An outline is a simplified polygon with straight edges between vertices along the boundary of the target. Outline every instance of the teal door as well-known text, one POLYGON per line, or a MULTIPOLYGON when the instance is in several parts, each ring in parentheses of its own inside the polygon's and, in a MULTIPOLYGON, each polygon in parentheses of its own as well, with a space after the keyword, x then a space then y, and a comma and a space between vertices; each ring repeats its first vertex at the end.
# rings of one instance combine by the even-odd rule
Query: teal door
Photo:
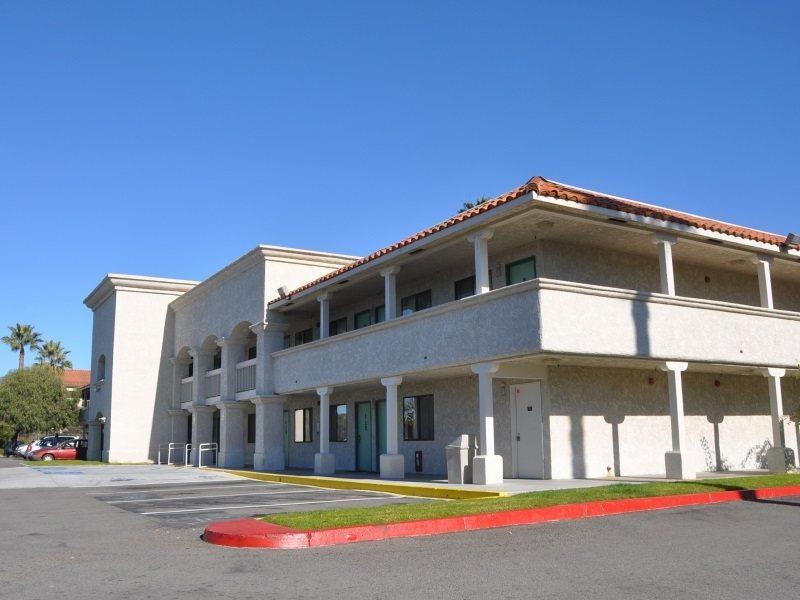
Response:
POLYGON ((290 418, 289 411, 283 411, 283 440, 284 462, 284 466, 288 466, 289 462, 289 444, 290 418))
POLYGON ((377 448, 378 458, 381 454, 385 454, 387 450, 386 445, 386 400, 380 400, 376 402, 376 419, 377 423, 376 432, 377 448))
POLYGON ((356 422, 357 426, 356 435, 356 468, 360 471, 372 471, 372 421, 371 406, 369 402, 356 403, 356 422))

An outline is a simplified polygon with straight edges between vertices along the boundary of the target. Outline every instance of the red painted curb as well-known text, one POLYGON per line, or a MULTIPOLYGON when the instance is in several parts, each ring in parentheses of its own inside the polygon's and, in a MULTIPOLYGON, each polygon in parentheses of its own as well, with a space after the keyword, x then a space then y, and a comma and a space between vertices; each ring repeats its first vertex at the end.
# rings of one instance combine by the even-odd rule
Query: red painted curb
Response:
POLYGON ((783 496, 800 495, 800 485, 752 490, 740 490, 580 503, 530 509, 504 511, 427 520, 308 531, 299 531, 250 518, 211 523, 205 529, 203 540, 213 544, 233 547, 264 548, 306 548, 394 538, 432 535, 557 521, 570 520, 696 505, 703 505, 744 500, 757 500, 783 496))

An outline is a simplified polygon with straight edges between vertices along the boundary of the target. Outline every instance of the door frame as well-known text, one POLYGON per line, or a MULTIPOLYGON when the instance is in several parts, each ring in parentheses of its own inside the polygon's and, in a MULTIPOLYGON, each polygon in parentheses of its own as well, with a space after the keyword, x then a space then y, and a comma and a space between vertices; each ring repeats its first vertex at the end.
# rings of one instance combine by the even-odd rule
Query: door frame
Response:
POLYGON ((373 438, 374 430, 374 410, 371 401, 360 401, 355 403, 354 407, 355 411, 355 422, 356 426, 355 431, 356 437, 354 447, 355 457, 354 463, 356 472, 374 472, 373 456, 374 452, 373 438), (368 465, 359 465, 359 434, 360 436, 359 407, 363 405, 367 405, 370 411, 369 418, 369 425, 370 429, 368 442, 370 447, 370 457, 368 465))
POLYGON ((510 435, 511 439, 512 459, 512 478, 519 478, 518 461, 519 463, 518 447, 516 437, 518 430, 517 416, 518 404, 516 394, 513 393, 513 388, 527 384, 538 383, 540 387, 540 403, 542 442, 542 479, 548 479, 548 471, 546 463, 545 440, 546 440, 545 423, 548 418, 549 411, 546 411, 546 380, 542 379, 533 379, 509 385, 511 428, 510 435))
MULTIPOLYGON (((384 414, 386 413, 387 407, 385 398, 379 398, 373 402, 374 406, 373 416, 374 420, 374 450, 373 454, 374 468, 374 472, 380 472, 380 455, 381 455, 379 434, 380 432, 380 413, 379 406, 382 402, 384 406, 384 414)), ((388 443, 388 439, 384 441, 388 443)), ((384 429, 386 429, 385 424, 384 425, 384 429)))

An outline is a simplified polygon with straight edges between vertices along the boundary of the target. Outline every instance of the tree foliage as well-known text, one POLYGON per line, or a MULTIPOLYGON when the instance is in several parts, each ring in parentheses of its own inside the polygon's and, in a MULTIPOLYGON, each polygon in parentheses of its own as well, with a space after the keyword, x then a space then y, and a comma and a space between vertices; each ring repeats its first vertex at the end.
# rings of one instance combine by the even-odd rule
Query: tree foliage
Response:
POLYGON ((462 212, 473 208, 491 199, 486 196, 482 196, 470 202, 464 202, 462 206, 458 212, 462 212))
POLYGON ((26 370, 11 371, 0 383, 0 421, 13 430, 15 435, 24 432, 59 430, 75 424, 78 418, 78 409, 74 399, 69 396, 58 374, 51 367, 36 365, 26 370))
POLYGON ((37 363, 47 365, 59 372, 72 368, 72 362, 66 357, 70 352, 63 347, 60 341, 49 340, 41 345, 38 349, 37 363))
POLYGON ((25 351, 26 347, 32 350, 37 350, 42 340, 41 335, 34 330, 33 325, 16 323, 14 326, 9 326, 10 335, 3 336, 1 340, 5 344, 9 345, 12 351, 18 352, 19 356, 19 370, 24 369, 25 351))

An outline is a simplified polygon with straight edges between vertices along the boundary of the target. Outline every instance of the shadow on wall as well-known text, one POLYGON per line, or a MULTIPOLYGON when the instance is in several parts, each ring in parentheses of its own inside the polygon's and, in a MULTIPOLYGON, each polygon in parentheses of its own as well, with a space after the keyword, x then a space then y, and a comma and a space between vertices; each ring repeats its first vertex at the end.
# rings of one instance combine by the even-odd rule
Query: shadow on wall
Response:
POLYGON ((167 412, 172 406, 172 398, 173 366, 169 360, 174 350, 174 312, 167 307, 160 351, 160 357, 150 431, 148 458, 153 461, 157 461, 158 448, 160 444, 171 440, 172 419, 167 412))
POLYGON ((768 440, 766 440, 761 444, 751 447, 742 461, 739 466, 743 469, 753 468, 760 469, 767 469, 767 456, 768 450, 772 448, 772 443, 768 440))
POLYGON ((622 475, 620 456, 619 429, 619 425, 624 421, 625 417, 624 415, 616 413, 612 413, 604 416, 604 420, 612 426, 612 442, 613 464, 613 474, 618 477, 622 475))
POLYGON ((572 468, 572 478, 586 478, 586 465, 584 439, 584 431, 582 419, 583 415, 579 414, 570 415, 570 436, 572 468))
POLYGON ((713 412, 707 416, 707 420, 713 425, 713 450, 712 452, 711 445, 706 437, 702 436, 700 440, 700 444, 703 451, 706 469, 711 472, 715 471, 719 472, 732 470, 732 466, 721 454, 720 430, 719 425, 724 421, 724 415, 720 412, 713 412))
POLYGON ((651 343, 649 333, 649 307, 645 301, 634 301, 632 307, 632 314, 636 335, 636 352, 637 356, 649 356, 651 352, 651 343))

